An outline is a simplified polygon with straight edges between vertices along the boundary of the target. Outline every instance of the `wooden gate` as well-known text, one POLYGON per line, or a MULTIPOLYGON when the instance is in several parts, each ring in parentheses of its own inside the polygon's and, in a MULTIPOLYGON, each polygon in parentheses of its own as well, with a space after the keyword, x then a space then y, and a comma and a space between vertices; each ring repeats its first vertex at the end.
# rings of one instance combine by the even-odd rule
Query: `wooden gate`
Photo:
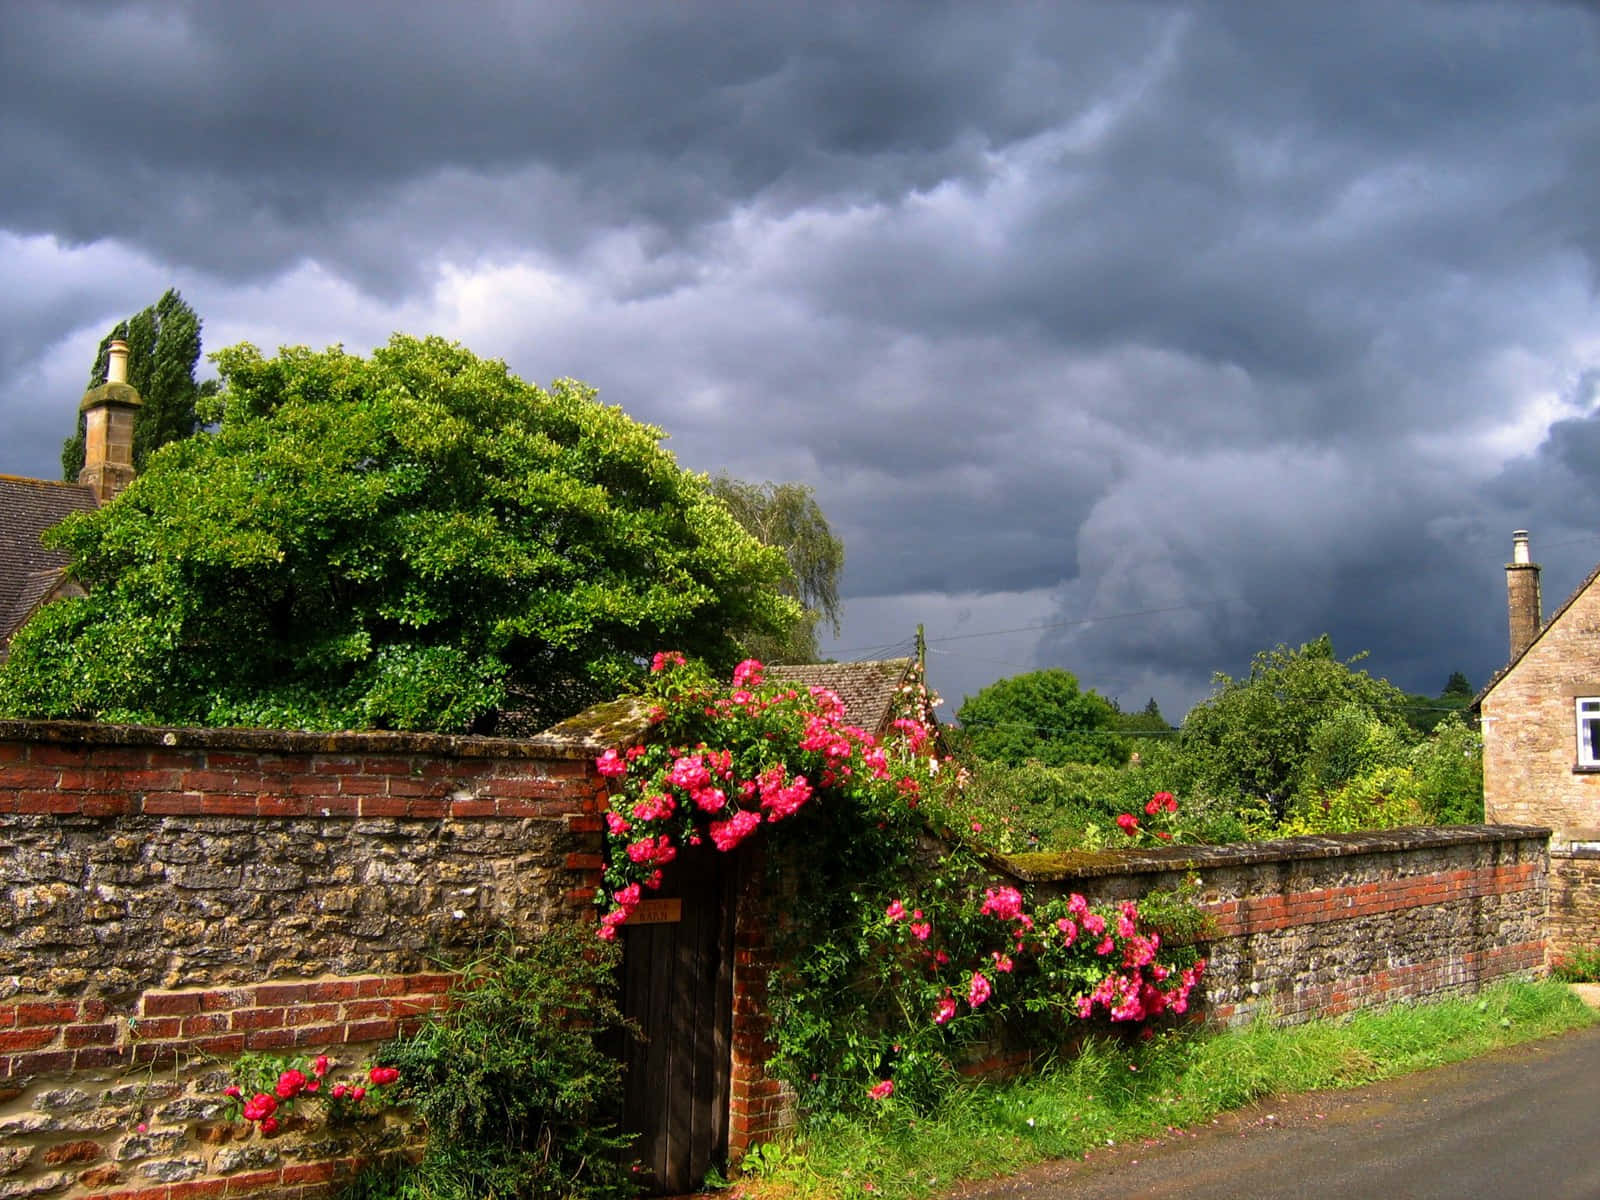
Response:
POLYGON ((625 1056, 623 1129, 635 1137, 633 1152, 645 1172, 644 1183, 657 1192, 681 1194, 697 1190, 709 1168, 724 1162, 727 1153, 731 1056, 734 863, 731 856, 704 846, 686 848, 667 870, 660 891, 652 893, 621 931, 623 942, 623 1010, 642 1028, 643 1039, 631 1042, 625 1056))

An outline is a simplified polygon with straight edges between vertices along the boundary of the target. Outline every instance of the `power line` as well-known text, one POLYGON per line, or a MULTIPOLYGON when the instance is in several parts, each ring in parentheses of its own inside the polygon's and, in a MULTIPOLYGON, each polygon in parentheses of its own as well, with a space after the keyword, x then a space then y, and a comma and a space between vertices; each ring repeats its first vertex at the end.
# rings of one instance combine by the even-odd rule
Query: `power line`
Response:
MULTIPOLYGON (((1157 608, 1128 611, 1084 618, 1039 623, 1015 627, 932 637, 926 639, 929 645, 939 643, 1096 624, 1111 621, 1216 607, 1230 603, 1226 600, 1214 600, 1157 608)), ((839 648, 835 653, 844 654, 854 653, 867 647, 839 648)))

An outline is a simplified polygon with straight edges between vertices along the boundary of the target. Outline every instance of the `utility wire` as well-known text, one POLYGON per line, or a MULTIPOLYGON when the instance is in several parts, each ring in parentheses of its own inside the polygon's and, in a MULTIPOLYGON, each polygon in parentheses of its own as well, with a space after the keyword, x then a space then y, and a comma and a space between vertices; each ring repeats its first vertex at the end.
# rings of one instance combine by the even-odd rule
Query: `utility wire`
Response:
MULTIPOLYGON (((979 638, 1078 626, 1083 626, 1124 619, 1217 607, 1232 602, 1227 600, 1214 600, 1166 607, 1127 611, 1083 618, 1039 623, 1009 628, 930 637, 926 639, 928 644, 975 639, 979 638)), ((866 647, 839 648, 836 653, 843 654, 854 653, 866 647)))

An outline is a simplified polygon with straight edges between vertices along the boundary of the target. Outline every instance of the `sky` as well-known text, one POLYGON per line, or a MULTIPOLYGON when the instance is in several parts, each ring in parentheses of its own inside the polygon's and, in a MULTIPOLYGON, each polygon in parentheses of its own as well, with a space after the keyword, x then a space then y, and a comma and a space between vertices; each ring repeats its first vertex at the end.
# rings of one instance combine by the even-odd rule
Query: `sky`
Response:
POLYGON ((1507 658, 1504 573, 1514 528, 1530 529, 1549 613, 1600 559, 1600 308, 1600 9, 1552 2, 1135 3, 522 3, 5 0, 0 11, 0 473, 53 477, 101 336, 174 285, 204 319, 205 346, 335 344, 364 353, 396 331, 449 336, 534 382, 577 377, 637 418, 661 426, 685 468, 811 485, 846 550, 843 627, 824 649, 841 660, 907 654, 917 624, 926 627, 930 679, 949 707, 998 677, 1058 666, 1132 710, 1154 697, 1174 720, 1262 649, 1331 634, 1336 651, 1410 690, 1436 694, 1456 669, 1478 686, 1507 658))

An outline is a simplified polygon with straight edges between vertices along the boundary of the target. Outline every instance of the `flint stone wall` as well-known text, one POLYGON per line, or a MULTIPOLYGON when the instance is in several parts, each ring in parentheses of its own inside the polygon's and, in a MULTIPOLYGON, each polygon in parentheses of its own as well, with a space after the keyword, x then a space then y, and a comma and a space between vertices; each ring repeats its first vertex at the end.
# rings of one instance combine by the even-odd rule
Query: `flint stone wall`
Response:
POLYGON ((1203 1008, 1207 1020, 1226 1025, 1242 1024, 1263 1013, 1284 1024, 1427 996, 1468 993, 1499 977, 1542 973, 1545 962, 1548 828, 1461 825, 1307 837, 1223 847, 1178 847, 1118 854, 1024 855, 1004 859, 1001 865, 1047 894, 1082 893, 1092 904, 1135 899, 1197 879, 1196 899, 1215 925, 1208 943, 1203 1008))
POLYGON ((153 1200, 244 1194, 268 1197, 327 1195, 374 1146, 405 1144, 405 1122, 389 1118, 339 1132, 295 1118, 272 1137, 227 1118, 221 1099, 229 1058, 245 1051, 332 1057, 336 1076, 362 1069, 371 1050, 441 1003, 452 979, 434 964, 507 932, 534 939, 557 918, 585 913, 599 880, 602 847, 593 754, 630 736, 633 713, 598 710, 587 720, 526 741, 397 734, 313 734, 0 721, 0 1198, 112 1196, 153 1200))

